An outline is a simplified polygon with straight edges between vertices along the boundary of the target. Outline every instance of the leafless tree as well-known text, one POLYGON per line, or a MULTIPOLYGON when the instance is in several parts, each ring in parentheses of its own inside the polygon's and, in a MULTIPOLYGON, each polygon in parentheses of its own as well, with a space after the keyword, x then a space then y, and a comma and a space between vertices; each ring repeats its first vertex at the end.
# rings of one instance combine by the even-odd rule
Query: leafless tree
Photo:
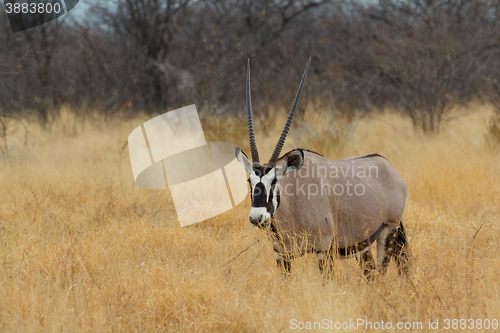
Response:
POLYGON ((44 124, 64 103, 83 115, 95 109, 112 117, 117 111, 158 113, 195 102, 201 112, 218 115, 241 114, 246 59, 251 58, 255 102, 256 118, 272 124, 273 110, 289 108, 304 64, 311 55, 313 62, 297 119, 307 116, 305 109, 308 100, 324 110, 334 110, 353 115, 390 107, 408 116, 417 130, 427 133, 440 130, 453 106, 477 100, 494 101, 500 96, 494 82, 500 81, 500 0, 380 0, 376 1, 344 0, 114 0, 110 2, 97 2, 88 13, 93 19, 75 22, 59 19, 22 33, 11 34, 5 13, 0 13, 0 108, 11 115, 34 112, 44 124))
POLYGON ((151 77, 151 86, 145 86, 140 93, 150 98, 154 105, 159 109, 168 107, 169 88, 172 81, 170 75, 174 70, 166 71, 166 64, 170 64, 169 57, 173 40, 189 16, 190 10, 190 0, 126 0, 122 1, 114 1, 111 7, 109 3, 101 4, 98 8, 101 16, 117 36, 131 40, 131 46, 135 49, 136 65, 140 67, 143 75, 151 77))

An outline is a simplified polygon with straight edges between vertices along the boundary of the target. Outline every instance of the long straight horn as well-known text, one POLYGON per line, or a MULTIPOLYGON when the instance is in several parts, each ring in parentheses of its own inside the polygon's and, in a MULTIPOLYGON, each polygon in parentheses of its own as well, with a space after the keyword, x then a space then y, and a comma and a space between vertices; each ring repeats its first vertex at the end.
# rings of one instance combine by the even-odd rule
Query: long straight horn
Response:
POLYGON ((288 133, 290 127, 293 120, 297 105, 298 105, 304 84, 307 75, 311 60, 311 57, 310 57, 305 70, 301 81, 294 101, 286 123, 278 142, 271 158, 268 165, 275 166, 280 154, 288 133))
POLYGON ((247 112, 247 116, 249 136, 250 145, 253 165, 255 167, 261 166, 260 165, 259 157, 256 143, 253 122, 253 117, 251 103, 251 99, 250 76, 250 59, 248 59, 247 68, 246 96, 247 112))

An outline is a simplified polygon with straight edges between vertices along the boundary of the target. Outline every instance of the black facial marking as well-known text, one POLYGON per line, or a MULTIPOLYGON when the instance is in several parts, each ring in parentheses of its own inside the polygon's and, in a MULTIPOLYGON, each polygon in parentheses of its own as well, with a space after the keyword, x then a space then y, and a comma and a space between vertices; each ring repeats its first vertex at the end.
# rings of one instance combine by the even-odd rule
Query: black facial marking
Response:
POLYGON ((274 191, 277 183, 277 179, 276 178, 272 181, 271 185, 269 199, 267 206, 267 211, 271 214, 269 215, 274 216, 275 208, 276 210, 279 205, 280 200, 279 196, 279 192, 277 195, 277 207, 274 207, 273 202, 274 191))
POLYGON ((253 170, 258 177, 260 178, 262 177, 271 171, 273 167, 269 166, 263 166, 265 167, 259 166, 261 167, 254 167, 253 170))
POLYGON ((253 170, 255 172, 256 176, 258 176, 260 178, 264 175, 263 170, 263 168, 261 167, 257 167, 259 168, 254 167, 253 170))
POLYGON ((252 199, 252 207, 266 207, 266 190, 264 185, 262 182, 258 182, 260 183, 257 183, 254 189, 252 199))
POLYGON ((270 166, 266 166, 263 168, 264 174, 265 175, 266 175, 274 168, 270 166))
MULTIPOLYGON (((269 198, 267 198, 267 192, 265 186, 262 182, 257 183, 253 189, 252 187, 250 192, 252 203, 252 207, 266 207, 266 209, 271 216, 273 216, 275 211, 275 207, 273 205, 273 200, 274 190, 277 184, 277 180, 276 178, 272 180, 270 189, 269 198)), ((254 167, 253 170, 256 176, 260 178, 269 173, 274 167, 268 166, 263 167, 254 167)), ((280 197, 278 192, 277 197, 277 207, 280 203, 280 197)), ((246 180, 250 183, 250 179, 246 180)))

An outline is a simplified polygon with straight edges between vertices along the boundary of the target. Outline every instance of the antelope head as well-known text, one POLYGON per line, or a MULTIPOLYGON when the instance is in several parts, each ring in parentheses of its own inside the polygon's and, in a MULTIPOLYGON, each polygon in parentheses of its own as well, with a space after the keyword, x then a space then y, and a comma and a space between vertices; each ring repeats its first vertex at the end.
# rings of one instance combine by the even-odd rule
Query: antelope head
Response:
POLYGON ((255 226, 263 227, 272 225, 269 222, 274 215, 280 203, 280 192, 278 183, 287 173, 300 170, 304 162, 304 157, 302 151, 298 150, 294 150, 286 155, 284 163, 278 168, 276 164, 285 141, 295 113, 301 94, 310 64, 311 59, 309 59, 301 81, 294 101, 286 123, 273 153, 268 163, 261 165, 255 139, 251 101, 250 74, 250 60, 248 60, 247 67, 246 96, 247 116, 249 137, 252 161, 238 148, 236 148, 236 155, 237 159, 249 175, 248 181, 251 188, 250 195, 251 193, 252 206, 249 217, 250 223, 255 226))

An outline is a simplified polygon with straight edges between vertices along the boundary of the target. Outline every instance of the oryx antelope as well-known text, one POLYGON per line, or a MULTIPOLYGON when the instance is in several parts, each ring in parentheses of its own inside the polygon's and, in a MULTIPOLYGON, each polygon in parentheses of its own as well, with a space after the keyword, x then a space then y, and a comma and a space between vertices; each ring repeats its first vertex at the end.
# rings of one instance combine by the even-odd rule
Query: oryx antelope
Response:
POLYGON ((370 250, 372 244, 377 240, 377 263, 381 274, 385 273, 389 260, 394 257, 400 272, 406 272, 406 235, 401 221, 407 202, 408 192, 406 184, 393 166, 382 156, 375 154, 338 161, 331 161, 314 152, 304 149, 295 149, 278 158, 283 146, 295 113, 305 81, 311 60, 309 59, 289 115, 276 147, 268 163, 261 165, 255 139, 251 104, 250 81, 250 60, 247 65, 246 101, 249 136, 252 161, 237 147, 236 158, 249 175, 252 205, 249 218, 251 224, 263 228, 268 228, 272 238, 274 251, 278 265, 289 272, 291 267, 290 260, 307 252, 317 252, 321 271, 333 271, 332 260, 335 255, 341 258, 357 257, 367 277, 372 278, 376 266, 370 250))

